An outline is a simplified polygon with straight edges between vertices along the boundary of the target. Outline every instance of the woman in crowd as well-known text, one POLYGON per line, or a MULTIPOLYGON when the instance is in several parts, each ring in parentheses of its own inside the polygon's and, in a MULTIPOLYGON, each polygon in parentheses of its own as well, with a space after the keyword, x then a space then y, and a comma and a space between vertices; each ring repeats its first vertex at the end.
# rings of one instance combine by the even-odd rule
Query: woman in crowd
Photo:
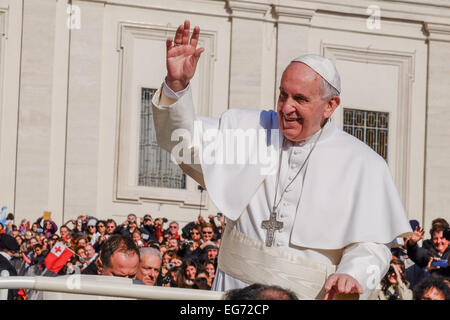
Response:
POLYGON ((140 248, 146 246, 146 243, 143 241, 142 236, 140 231, 136 229, 136 230, 133 231, 132 235, 132 239, 133 241, 139 249, 140 248))
POLYGON ((210 223, 206 223, 201 226, 201 237, 203 244, 204 244, 210 241, 214 241, 214 226, 210 223))
POLYGON ((409 283, 405 279, 405 267, 403 262, 399 259, 392 259, 389 270, 381 282, 381 290, 378 295, 378 300, 412 300, 413 296, 412 292, 409 288, 409 283))
POLYGON ((25 219, 22 219, 21 224, 19 228, 19 231, 22 235, 23 234, 27 231, 30 230, 30 222, 25 219))
POLYGON ((200 248, 201 242, 201 227, 198 225, 194 225, 190 231, 190 240, 185 241, 185 242, 180 251, 179 254, 183 259, 184 260, 188 259, 197 260, 200 256, 202 252, 200 248))
POLYGON ((55 234, 58 229, 58 228, 55 222, 50 219, 48 220, 44 220, 43 223, 43 227, 40 227, 40 224, 43 218, 41 217, 35 222, 42 230, 43 228, 43 232, 46 237, 49 238, 54 234, 55 234))
POLYGON ((197 275, 197 266, 195 262, 195 261, 188 259, 183 262, 180 272, 177 278, 177 287, 182 288, 194 288, 195 284, 195 280, 197 275))
POLYGON ((38 232, 39 226, 37 223, 33 223, 31 228, 31 232, 34 237, 39 231, 38 232))
POLYGON ((206 262, 203 266, 203 268, 206 272, 208 277, 208 284, 211 288, 215 277, 215 268, 214 264, 210 262, 206 262))
POLYGON ((95 236, 96 242, 95 240, 94 247, 96 252, 99 252, 102 246, 107 239, 108 239, 109 235, 107 232, 107 224, 105 220, 99 220, 96 225, 97 232, 95 236))

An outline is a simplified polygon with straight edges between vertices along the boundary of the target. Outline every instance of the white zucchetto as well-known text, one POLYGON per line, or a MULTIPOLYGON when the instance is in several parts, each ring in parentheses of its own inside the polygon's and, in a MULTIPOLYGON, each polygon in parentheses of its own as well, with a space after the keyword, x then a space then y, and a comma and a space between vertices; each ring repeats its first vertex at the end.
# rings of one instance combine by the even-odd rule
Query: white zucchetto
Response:
POLYGON ((340 76, 333 62, 327 58, 316 54, 308 54, 297 57, 290 62, 300 62, 306 64, 316 72, 341 94, 340 76))

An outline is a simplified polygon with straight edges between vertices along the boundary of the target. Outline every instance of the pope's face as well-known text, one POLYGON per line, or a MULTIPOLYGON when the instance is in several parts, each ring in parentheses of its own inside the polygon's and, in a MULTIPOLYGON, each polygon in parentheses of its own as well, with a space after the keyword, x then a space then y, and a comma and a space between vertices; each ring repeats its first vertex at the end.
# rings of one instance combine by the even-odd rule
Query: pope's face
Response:
POLYGON ((340 102, 339 97, 335 97, 328 101, 322 99, 322 77, 308 66, 299 62, 292 62, 284 72, 281 80, 280 89, 280 93, 277 107, 279 126, 285 137, 289 140, 295 142, 303 140, 317 132, 321 127, 325 119, 329 118, 340 102))

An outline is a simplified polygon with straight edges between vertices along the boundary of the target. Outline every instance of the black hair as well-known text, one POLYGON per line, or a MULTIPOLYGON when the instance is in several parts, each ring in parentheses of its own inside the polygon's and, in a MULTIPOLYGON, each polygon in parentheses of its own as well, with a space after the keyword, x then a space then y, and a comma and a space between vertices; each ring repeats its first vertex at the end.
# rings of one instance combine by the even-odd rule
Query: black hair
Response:
POLYGON ((106 228, 106 225, 107 221, 103 220, 98 220, 96 224, 97 231, 98 229, 98 224, 102 223, 106 228))
POLYGON ((107 219, 106 222, 106 224, 110 223, 114 223, 115 226, 117 226, 117 224, 115 220, 113 219, 107 219))
POLYGON ((413 300, 422 300, 424 295, 429 289, 434 288, 442 292, 446 300, 450 300, 450 289, 449 285, 445 281, 446 279, 442 276, 434 274, 424 279, 418 284, 415 287, 413 291, 413 300))
POLYGON ((127 237, 119 234, 115 234, 108 238, 103 245, 100 254, 100 258, 102 262, 103 268, 109 268, 111 265, 111 258, 113 254, 117 251, 122 252, 128 252, 132 251, 136 253, 140 257, 139 249, 137 247, 130 237, 127 237))
POLYGON ((287 289, 282 288, 278 286, 256 283, 246 287, 237 289, 233 289, 226 292, 224 296, 224 300, 298 300, 297 295, 293 292, 287 289))

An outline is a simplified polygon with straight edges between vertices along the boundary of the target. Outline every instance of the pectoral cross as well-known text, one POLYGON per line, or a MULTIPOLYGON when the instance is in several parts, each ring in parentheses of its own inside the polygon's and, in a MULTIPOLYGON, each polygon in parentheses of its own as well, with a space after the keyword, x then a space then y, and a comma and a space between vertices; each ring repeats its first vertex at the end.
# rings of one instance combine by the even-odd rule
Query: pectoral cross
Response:
POLYGON ((265 245, 270 248, 273 244, 274 240, 274 235, 276 230, 281 230, 283 227, 283 222, 281 221, 277 221, 276 218, 277 215, 275 210, 274 209, 271 213, 270 219, 268 220, 263 221, 261 226, 262 228, 267 230, 266 240, 265 245))

